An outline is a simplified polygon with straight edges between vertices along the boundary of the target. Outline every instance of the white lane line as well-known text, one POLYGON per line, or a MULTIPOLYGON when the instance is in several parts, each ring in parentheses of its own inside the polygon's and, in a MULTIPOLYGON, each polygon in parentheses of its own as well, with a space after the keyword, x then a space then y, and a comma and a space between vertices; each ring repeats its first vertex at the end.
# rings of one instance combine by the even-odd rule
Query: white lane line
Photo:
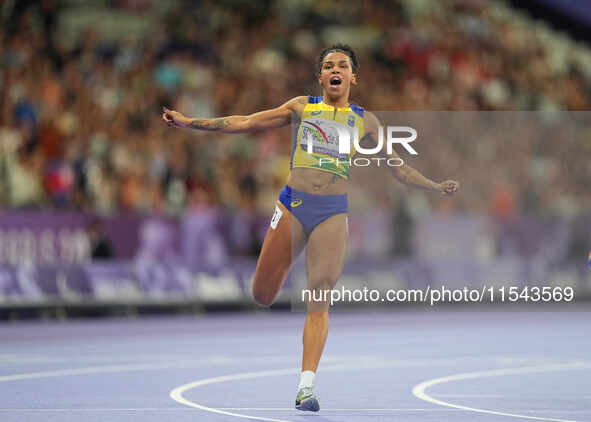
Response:
MULTIPOLYGON (((194 410, 185 406, 186 407, 156 408, 0 408, 0 412, 4 411, 7 412, 58 412, 62 411, 67 412, 111 412, 128 411, 132 412, 151 411, 189 411, 193 412, 194 410)), ((323 407, 322 412, 338 412, 342 411, 355 412, 375 411, 376 412, 385 411, 396 412, 409 411, 413 412, 428 411, 438 411, 449 412, 460 411, 457 409, 444 409, 422 408, 371 408, 367 409, 351 408, 338 408, 324 409, 323 407)), ((275 408, 253 407, 241 407, 231 408, 216 408, 220 410, 277 411, 294 411, 294 408, 275 408)))
MULTIPOLYGON (((446 412, 461 411, 458 409, 444 409, 422 408, 365 408, 367 409, 359 408, 329 408, 331 409, 322 408, 322 412, 338 412, 342 411, 353 412, 374 412, 372 411, 378 412, 382 411, 399 412, 408 411, 412 412, 429 411, 442 411, 446 412)), ((216 408, 220 410, 263 411, 294 411, 294 408, 259 408, 255 407, 249 408, 216 408)))
MULTIPOLYGON (((322 408, 322 412, 338 412, 342 411, 353 412, 378 412, 382 411, 401 412, 407 411, 412 412, 461 412, 465 409, 443 408, 364 408, 322 408)), ((579 409, 565 410, 535 409, 520 410, 520 412, 535 413, 545 412, 554 413, 576 413, 591 414, 591 410, 583 410, 579 409)), ((216 408, 220 410, 263 411, 293 411, 295 408, 259 408, 255 407, 233 408, 227 408, 216 408)))
POLYGON ((54 370, 55 371, 45 371, 21 374, 8 375, 0 376, 0 382, 6 382, 33 379, 50 378, 55 377, 84 375, 110 373, 168 369, 183 368, 188 368, 204 366, 204 361, 194 360, 192 361, 184 361, 172 363, 143 364, 127 365, 115 365, 88 367, 82 368, 54 370))
MULTIPOLYGON (((109 373, 127 372, 184 368, 195 368, 217 364, 222 365, 250 363, 266 363, 276 361, 283 361, 286 357, 280 356, 261 359, 235 359, 227 357, 215 357, 196 359, 178 360, 172 363, 168 362, 161 362, 111 365, 64 369, 7 375, 0 376, 0 382, 7 382, 32 379, 87 375, 109 373)), ((324 360, 333 362, 336 369, 346 368, 355 363, 360 369, 369 368, 377 368, 387 366, 416 367, 446 365, 454 366, 461 362, 466 362, 466 358, 462 360, 445 358, 439 359, 411 359, 383 360, 376 356, 366 356, 359 360, 348 360, 348 356, 331 356, 324 360)), ((293 357, 287 357, 289 361, 293 361, 293 357)))
MULTIPOLYGON (((170 407, 168 408, 0 408, 0 412, 128 412, 161 411, 163 412, 172 411, 195 411, 188 407, 170 407)), ((459 412, 463 409, 445 408, 328 408, 330 409, 323 408, 321 412, 424 412, 459 412)), ((242 407, 224 407, 217 410, 256 411, 286 411, 291 412, 295 408, 288 408, 242 407)), ((530 409, 526 410, 520 410, 521 412, 536 413, 542 412, 559 413, 591 413, 591 410, 560 410, 538 409, 530 409)))
MULTIPOLYGON (((227 365, 237 363, 248 363, 250 362, 239 359, 234 360, 226 357, 210 357, 212 358, 198 359, 177 360, 174 362, 156 362, 97 366, 63 369, 16 374, 0 376, 0 382, 7 382, 32 379, 50 378, 68 376, 74 376, 98 374, 141 371, 171 369, 209 367, 213 365, 227 365)), ((282 359, 282 356, 269 359, 282 359)), ((290 356, 289 361, 294 361, 290 356)))
POLYGON ((571 420, 550 418, 524 415, 470 407, 451 403, 436 399, 425 393, 425 390, 435 385, 446 383, 471 379, 476 379, 499 376, 514 375, 556 371, 586 369, 591 369, 591 364, 579 361, 574 363, 514 368, 509 368, 458 374, 434 379, 423 382, 413 387, 412 393, 418 398, 434 404, 475 412, 526 419, 560 422, 577 422, 571 420))
MULTIPOLYGON (((514 398, 515 396, 508 395, 492 394, 434 394, 433 396, 440 398, 514 398)), ((524 396, 520 396, 521 399, 524 396)))
POLYGON ((576 398, 585 399, 591 397, 583 395, 580 396, 576 395, 559 395, 555 394, 545 395, 522 395, 520 394, 518 398, 514 395, 500 394, 432 394, 433 397, 442 398, 495 398, 518 399, 538 399, 542 400, 563 399, 578 399, 576 398))
MULTIPOLYGON (((155 363, 161 361, 167 362, 174 361, 195 361, 194 355, 156 355, 141 354, 136 356, 97 356, 91 355, 66 357, 34 356, 0 355, 0 365, 17 364, 43 364, 76 363, 89 365, 90 364, 126 364, 155 363)), ((252 358, 221 356, 218 355, 214 356, 205 356, 200 360, 204 362, 206 361, 212 364, 225 365, 285 363, 290 363, 294 361, 293 356, 264 356, 252 358)), ((363 356, 341 355, 327 357, 322 361, 329 362, 342 362, 351 360, 364 359, 371 360, 379 358, 372 355, 363 356)))
POLYGON ((172 407, 170 408, 0 408, 0 412, 70 412, 111 412, 128 411, 132 412, 155 411, 190 411, 192 410, 185 407, 172 407))

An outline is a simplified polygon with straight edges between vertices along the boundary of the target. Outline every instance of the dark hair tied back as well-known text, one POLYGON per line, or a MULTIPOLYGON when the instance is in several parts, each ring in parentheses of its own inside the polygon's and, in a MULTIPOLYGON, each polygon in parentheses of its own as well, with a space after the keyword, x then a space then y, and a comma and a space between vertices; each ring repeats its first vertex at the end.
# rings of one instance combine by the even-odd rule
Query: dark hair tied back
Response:
POLYGON ((350 59, 353 73, 357 75, 359 65, 357 57, 355 53, 351 47, 346 44, 334 44, 324 49, 320 54, 319 59, 317 65, 317 71, 319 75, 321 73, 322 65, 324 59, 329 53, 336 52, 341 52, 347 55, 350 59))

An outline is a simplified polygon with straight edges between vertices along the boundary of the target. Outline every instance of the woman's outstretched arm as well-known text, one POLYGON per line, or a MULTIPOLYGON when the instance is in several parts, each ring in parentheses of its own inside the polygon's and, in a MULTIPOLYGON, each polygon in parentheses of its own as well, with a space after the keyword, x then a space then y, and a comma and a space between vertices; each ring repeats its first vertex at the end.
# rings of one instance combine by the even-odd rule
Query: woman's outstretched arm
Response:
MULTIPOLYGON (((452 180, 446 180, 439 183, 431 180, 423 175, 415 169, 403 163, 402 165, 392 167, 392 172, 395 178, 400 182, 410 187, 418 188, 427 190, 440 192, 445 195, 451 195, 458 191, 460 187, 459 182, 452 180)), ((368 141, 373 146, 377 145, 378 133, 380 123, 376 116, 372 113, 366 111, 365 125, 366 123, 366 137, 363 139, 368 141)), ((399 158, 398 154, 393 149, 391 154, 387 154, 383 151, 380 153, 386 158, 399 158)))
POLYGON ((224 133, 241 133, 281 127, 290 123, 294 112, 301 114, 301 111, 307 102, 307 97, 301 96, 292 99, 280 106, 276 108, 255 113, 250 115, 242 116, 237 115, 231 116, 207 119, 186 117, 182 113, 164 108, 162 116, 163 120, 171 127, 189 128, 194 129, 210 131, 216 131, 224 133))

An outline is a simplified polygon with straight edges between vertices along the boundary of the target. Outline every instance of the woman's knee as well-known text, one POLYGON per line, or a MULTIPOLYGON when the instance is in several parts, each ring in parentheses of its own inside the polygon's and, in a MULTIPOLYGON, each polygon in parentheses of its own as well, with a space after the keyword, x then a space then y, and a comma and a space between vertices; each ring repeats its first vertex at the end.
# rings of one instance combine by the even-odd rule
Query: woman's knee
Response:
POLYGON ((336 283, 336 278, 330 277, 319 277, 315 278, 309 279, 309 293, 307 296, 307 307, 309 312, 326 312, 330 305, 332 296, 331 293, 336 283))
POLYGON ((254 301, 259 305, 263 306, 268 307, 273 303, 277 294, 276 292, 272 292, 267 289, 261 288, 254 282, 252 289, 252 293, 254 301))

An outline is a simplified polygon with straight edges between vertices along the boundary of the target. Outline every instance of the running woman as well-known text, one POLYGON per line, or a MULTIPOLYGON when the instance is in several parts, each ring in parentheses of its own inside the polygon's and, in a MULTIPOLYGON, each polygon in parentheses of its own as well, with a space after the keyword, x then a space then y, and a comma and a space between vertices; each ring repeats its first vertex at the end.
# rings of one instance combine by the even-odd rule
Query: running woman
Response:
MULTIPOLYGON (((375 145, 378 138, 379 122, 375 115, 349 102, 351 85, 357 83, 358 60, 352 49, 347 45, 337 44, 323 50, 318 61, 317 77, 323 96, 297 96, 279 107, 245 116, 233 116, 209 119, 189 118, 180 113, 165 108, 162 117, 169 126, 227 133, 239 133, 264 130, 294 124, 291 169, 286 185, 280 193, 270 225, 265 237, 253 280, 252 293, 256 302, 266 307, 272 304, 297 257, 306 245, 306 267, 308 290, 320 292, 330 291, 335 285, 344 265, 348 230, 347 212, 348 208, 347 196, 351 154, 345 155, 339 153, 338 144, 330 135, 331 127, 343 127, 356 128, 362 142, 375 145)), ((309 301, 303 335, 303 355, 300 382, 295 405, 298 410, 319 411, 319 402, 313 391, 314 379, 327 336, 329 323, 327 301, 309 301)), ((450 195, 459 190, 459 183, 452 180, 437 183, 425 177, 408 165, 393 167, 394 176, 403 184, 450 195)), ((390 157, 397 158, 397 154, 393 151, 390 157)))

